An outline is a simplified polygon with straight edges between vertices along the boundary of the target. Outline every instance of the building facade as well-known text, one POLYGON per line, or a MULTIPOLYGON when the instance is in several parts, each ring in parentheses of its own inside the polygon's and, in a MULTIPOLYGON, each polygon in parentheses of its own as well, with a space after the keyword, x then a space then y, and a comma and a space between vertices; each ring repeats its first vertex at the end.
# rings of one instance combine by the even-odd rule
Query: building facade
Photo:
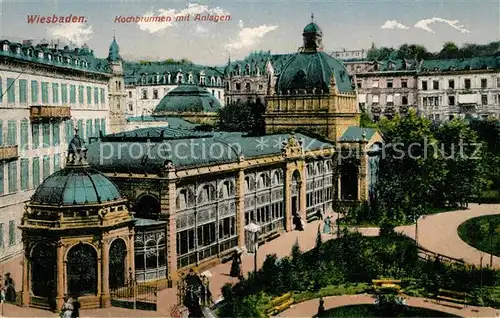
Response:
POLYGON ((151 115, 154 110, 163 97, 178 86, 182 84, 188 84, 197 85, 204 88, 214 96, 219 102, 223 106, 225 102, 224 95, 223 72, 217 68, 187 63, 166 62, 125 62, 123 66, 126 89, 126 106, 123 110, 127 116, 132 116, 151 115))
POLYGON ((7 260, 19 253, 22 249, 21 236, 18 228, 23 212, 24 205, 44 179, 55 171, 59 170, 64 162, 67 144, 74 134, 74 127, 77 127, 84 138, 97 137, 100 130, 104 133, 109 130, 109 112, 108 85, 111 74, 106 61, 96 58, 91 50, 86 47, 71 49, 67 47, 60 48, 50 47, 46 44, 34 45, 0 41, 0 88, 1 93, 0 106, 2 113, 0 120, 0 262, 7 260))

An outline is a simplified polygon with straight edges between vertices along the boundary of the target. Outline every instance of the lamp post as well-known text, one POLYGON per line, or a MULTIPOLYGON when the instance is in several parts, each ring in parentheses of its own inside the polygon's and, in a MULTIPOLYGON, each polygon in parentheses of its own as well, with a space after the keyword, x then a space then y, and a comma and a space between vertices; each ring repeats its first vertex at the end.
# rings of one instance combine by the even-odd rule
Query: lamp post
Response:
POLYGON ((258 225, 254 223, 251 223, 247 225, 246 224, 245 229, 252 238, 248 243, 249 243, 250 247, 249 249, 250 253, 254 253, 254 274, 258 273, 257 272, 257 261, 258 241, 258 235, 261 230, 261 226, 258 225))

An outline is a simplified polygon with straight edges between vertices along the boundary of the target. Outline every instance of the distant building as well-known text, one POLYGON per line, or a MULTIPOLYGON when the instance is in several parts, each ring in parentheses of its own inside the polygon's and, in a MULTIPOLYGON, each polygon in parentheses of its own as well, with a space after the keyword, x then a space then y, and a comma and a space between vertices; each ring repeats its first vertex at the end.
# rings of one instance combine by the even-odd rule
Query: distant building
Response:
POLYGON ((363 49, 359 50, 349 50, 343 49, 339 51, 334 51, 329 53, 331 56, 340 60, 346 61, 351 60, 361 60, 366 59, 367 55, 367 51, 363 49))

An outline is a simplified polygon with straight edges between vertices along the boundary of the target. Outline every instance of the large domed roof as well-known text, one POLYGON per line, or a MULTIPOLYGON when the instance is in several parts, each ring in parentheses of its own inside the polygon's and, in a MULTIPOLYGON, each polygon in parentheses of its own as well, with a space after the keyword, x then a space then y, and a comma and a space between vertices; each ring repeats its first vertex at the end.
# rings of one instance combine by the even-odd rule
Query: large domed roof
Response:
POLYGON ((31 199, 31 203, 38 204, 62 206, 74 205, 97 204, 118 200, 122 197, 115 184, 104 175, 92 168, 66 168, 56 172, 44 180, 44 181, 37 189, 31 199))
POLYGON ((333 72, 337 89, 341 92, 348 92, 353 90, 352 83, 346 68, 341 62, 322 51, 310 53, 298 53, 291 55, 288 61, 282 68, 276 84, 276 91, 281 94, 290 91, 305 89, 310 90, 314 89, 329 93, 330 81, 333 72))
POLYGON ((181 85, 171 91, 166 95, 163 98, 156 107, 154 111, 154 115, 161 115, 165 113, 170 113, 175 112, 179 113, 186 112, 217 112, 221 107, 220 102, 209 92, 207 90, 196 85, 187 85, 181 85))

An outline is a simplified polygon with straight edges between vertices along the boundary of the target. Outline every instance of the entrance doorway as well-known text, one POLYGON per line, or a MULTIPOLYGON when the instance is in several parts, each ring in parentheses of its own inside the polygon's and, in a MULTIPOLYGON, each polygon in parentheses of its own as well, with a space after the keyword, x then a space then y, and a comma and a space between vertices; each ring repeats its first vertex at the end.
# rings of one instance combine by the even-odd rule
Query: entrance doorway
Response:
POLYGON ((113 289, 125 286, 126 274, 126 255, 127 255, 125 242, 121 239, 115 239, 111 245, 109 251, 109 287, 113 289))

